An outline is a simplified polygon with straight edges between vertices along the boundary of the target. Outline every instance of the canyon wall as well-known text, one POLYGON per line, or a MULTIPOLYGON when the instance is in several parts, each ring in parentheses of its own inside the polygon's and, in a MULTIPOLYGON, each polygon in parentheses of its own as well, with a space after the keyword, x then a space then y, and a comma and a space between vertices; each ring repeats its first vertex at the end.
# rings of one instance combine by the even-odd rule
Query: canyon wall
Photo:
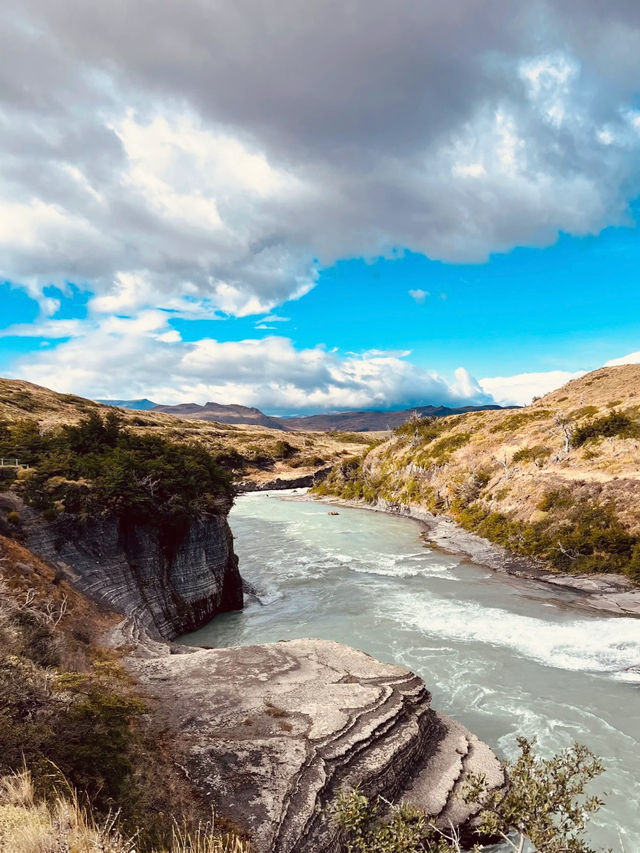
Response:
POLYGON ((58 573, 90 598, 124 615, 135 625, 145 629, 152 637, 169 640, 202 626, 219 613, 243 608, 242 583, 226 514, 200 514, 169 538, 166 532, 154 526, 132 522, 111 513, 85 519, 65 514, 48 523, 38 514, 13 498, 20 516, 25 544, 32 552, 52 565, 58 573))

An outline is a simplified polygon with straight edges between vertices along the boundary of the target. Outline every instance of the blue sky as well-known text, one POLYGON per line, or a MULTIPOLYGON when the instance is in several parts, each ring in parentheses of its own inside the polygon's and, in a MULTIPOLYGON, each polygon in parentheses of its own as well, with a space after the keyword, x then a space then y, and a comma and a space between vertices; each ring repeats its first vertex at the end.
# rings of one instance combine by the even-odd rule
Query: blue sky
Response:
POLYGON ((84 4, 76 9, 73 29, 59 4, 31 0, 19 15, 8 12, 3 33, 12 52, 0 105, 0 371, 58 389, 96 397, 148 397, 167 403, 214 400, 260 406, 269 412, 299 412, 438 403, 524 402, 607 362, 640 361, 639 214, 640 208, 640 21, 631 2, 583 0, 579 22, 560 0, 495 0, 489 8, 463 0, 456 15, 444 4, 412 0, 391 16, 385 0, 354 0, 348 11, 329 0, 314 0, 302 21, 284 0, 264 23, 260 0, 245 0, 241 11, 187 0, 155 17, 147 10, 84 4), (200 62, 189 61, 196 45, 200 62))
MULTIPOLYGON (((436 261, 411 252, 396 252, 394 257, 375 260, 351 259, 320 271, 316 287, 299 299, 285 302, 271 313, 238 318, 220 313, 217 319, 167 319, 186 343, 209 337, 232 342, 285 335, 299 348, 312 348, 319 343, 344 355, 375 350, 409 352, 414 363, 450 378, 462 363, 478 378, 535 372, 591 370, 638 348, 640 340, 640 238, 636 225, 606 229, 599 235, 580 239, 563 234, 553 246, 543 249, 517 248, 478 264, 454 264, 436 261)), ((37 322, 40 305, 21 288, 6 282, 1 288, 3 310, 0 329, 37 322)), ((0 339, 0 364, 7 373, 22 357, 65 342, 69 338, 7 336, 0 339)), ((51 286, 43 292, 61 304, 52 319, 86 319, 91 292, 76 284, 64 290, 51 286)))

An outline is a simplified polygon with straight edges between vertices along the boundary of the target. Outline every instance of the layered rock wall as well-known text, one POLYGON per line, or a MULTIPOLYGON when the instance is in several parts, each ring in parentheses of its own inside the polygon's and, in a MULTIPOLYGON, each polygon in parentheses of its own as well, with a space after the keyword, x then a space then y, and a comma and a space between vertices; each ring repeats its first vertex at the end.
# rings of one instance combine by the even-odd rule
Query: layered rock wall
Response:
POLYGON ((505 783, 502 768, 490 749, 460 725, 433 710, 424 682, 405 668, 379 662, 361 652, 331 641, 307 639, 253 646, 194 651, 184 655, 171 655, 129 662, 143 686, 156 700, 165 725, 172 730, 188 777, 202 790, 215 810, 246 830, 257 853, 339 853, 341 838, 331 812, 339 794, 357 787, 367 795, 408 801, 424 809, 444 827, 469 827, 478 806, 468 805, 460 795, 468 773, 485 773, 489 786, 498 787, 505 783))
POLYGON ((181 534, 175 537, 168 548, 160 530, 153 526, 132 523, 111 514, 82 520, 65 514, 52 522, 46 522, 36 513, 22 504, 19 508, 27 547, 54 567, 78 589, 92 599, 122 613, 135 625, 145 629, 155 638, 172 639, 206 624, 218 613, 241 608, 243 603, 242 585, 230 529, 225 515, 203 514, 193 519, 181 534))

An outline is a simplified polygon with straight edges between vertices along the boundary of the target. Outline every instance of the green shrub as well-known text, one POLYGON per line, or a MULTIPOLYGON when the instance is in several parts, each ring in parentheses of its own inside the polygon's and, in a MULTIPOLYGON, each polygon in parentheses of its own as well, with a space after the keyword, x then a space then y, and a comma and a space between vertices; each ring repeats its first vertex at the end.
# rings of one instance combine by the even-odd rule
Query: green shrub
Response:
POLYGON ((636 582, 640 583, 640 542, 633 545, 631 556, 626 572, 629 577, 636 582))
POLYGON ((556 509, 565 509, 574 505, 574 499, 571 493, 568 489, 555 489, 549 491, 543 495, 537 505, 537 509, 547 512, 556 509))
POLYGON ((575 420, 587 417, 590 417, 598 413, 600 407, 593 405, 587 405, 569 413, 568 417, 575 420))
POLYGON ((434 417, 422 417, 420 418, 412 418, 394 429, 394 435, 407 438, 418 440, 422 443, 427 443, 432 441, 450 426, 444 419, 438 419, 434 417))
POLYGON ((537 445, 535 446, 523 448, 515 453, 512 459, 512 463, 523 463, 531 462, 535 464, 537 463, 541 463, 547 460, 551 453, 550 449, 541 445, 537 445))
POLYGON ((447 436, 441 439, 431 446, 430 451, 431 456, 438 462, 441 463, 449 459, 452 453, 467 444, 471 437, 471 433, 463 432, 447 436))
POLYGON ((298 449, 285 440, 281 439, 276 441, 271 452, 273 458, 280 460, 288 459, 297 453, 298 453, 298 449))
POLYGON ((491 433, 514 432, 532 422, 550 417, 552 413, 548 410, 544 409, 537 409, 533 410, 527 410, 506 416, 491 429, 491 433))
POLYGON ((0 491, 9 488, 17 478, 17 469, 8 467, 2 467, 0 470, 0 491))
POLYGON ((571 445, 575 448, 582 446, 588 440, 601 437, 640 437, 640 425, 626 414, 618 411, 613 411, 607 415, 578 427, 574 430, 571 440, 571 445))
MULTIPOLYGON (((145 711, 143 703, 119 689, 112 678, 105 678, 96 673, 61 673, 54 679, 25 660, 14 657, 0 661, 0 690, 4 699, 0 717, 0 771, 9 772, 25 765, 34 773, 39 791, 45 793, 54 781, 56 767, 75 788, 83 791, 104 814, 119 803, 129 810, 136 805, 126 799, 134 797, 135 781, 134 755, 138 739, 134 721, 145 711)), ((35 647, 29 639, 29 654, 33 656, 35 647)), ((51 665, 45 659, 41 665, 51 665)))
MULTIPOLYGON (((588 817, 604 804, 600 798, 586 794, 589 783, 603 772, 603 765, 583 746, 578 744, 548 759, 540 759, 534 754, 535 743, 520 737, 518 743, 522 753, 515 762, 507 764, 506 769, 509 785, 506 790, 489 791, 484 776, 471 776, 461 794, 465 802, 471 804, 483 802, 478 819, 480 836, 508 839, 514 850, 524 850, 527 840, 541 853, 595 853, 583 839, 588 817)), ((412 806, 390 804, 381 798, 371 801, 359 790, 340 796, 334 811, 334 818, 342 830, 346 853, 460 853, 462 848, 454 830, 447 827, 437 828, 424 812, 412 806)))
POLYGON ((577 500, 566 490, 556 490, 545 495, 538 507, 551 515, 547 520, 531 523, 510 518, 503 513, 493 512, 484 504, 477 502, 466 506, 460 501, 455 501, 450 510, 455 520, 466 529, 479 535, 518 554, 545 559, 556 569, 568 572, 584 572, 625 573, 634 580, 640 580, 640 552, 638 538, 627 531, 617 517, 613 506, 586 499, 577 500))
POLYGON ((130 521, 153 524, 170 536, 200 512, 219 512, 219 501, 231 502, 233 493, 230 475, 201 445, 176 444, 158 436, 138 435, 124 428, 119 414, 113 410, 103 419, 95 411, 77 425, 42 434, 34 422, 23 422, 4 430, 0 437, 0 455, 14 455, 33 466, 29 477, 19 482, 18 487, 25 500, 43 513, 48 520, 54 520, 62 510, 75 514, 90 514, 108 510, 130 521))

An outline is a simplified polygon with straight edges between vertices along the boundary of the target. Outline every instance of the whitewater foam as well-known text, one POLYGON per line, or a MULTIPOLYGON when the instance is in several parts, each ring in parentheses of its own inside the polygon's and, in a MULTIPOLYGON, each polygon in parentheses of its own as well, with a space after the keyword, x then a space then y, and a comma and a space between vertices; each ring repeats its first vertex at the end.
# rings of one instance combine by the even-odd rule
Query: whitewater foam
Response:
POLYGON ((640 620, 628 618, 600 618, 576 619, 570 622, 548 621, 466 601, 453 601, 431 596, 427 602, 416 600, 415 596, 406 593, 379 603, 380 615, 392 616, 422 631, 426 635, 509 648, 520 655, 555 668, 624 674, 626 670, 640 662, 640 620))

